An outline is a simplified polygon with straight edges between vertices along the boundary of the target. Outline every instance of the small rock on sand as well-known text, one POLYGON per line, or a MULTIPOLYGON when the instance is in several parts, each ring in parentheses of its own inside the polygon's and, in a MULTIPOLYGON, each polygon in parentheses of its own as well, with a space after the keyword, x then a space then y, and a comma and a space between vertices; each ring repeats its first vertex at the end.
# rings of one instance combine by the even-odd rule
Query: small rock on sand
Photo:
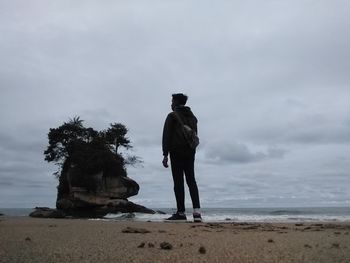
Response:
POLYGON ((25 240, 26 241, 31 241, 31 238, 30 237, 26 237, 25 240))
POLYGON ((340 244, 338 243, 333 243, 332 246, 332 248, 340 248, 340 244))
POLYGON ((141 244, 137 247, 140 248, 144 248, 145 244, 145 242, 144 242, 140 243, 141 244))
POLYGON ((173 247, 170 243, 166 242, 162 242, 160 245, 160 248, 166 250, 171 250, 173 247))
POLYGON ((274 240, 272 239, 268 239, 269 244, 270 243, 274 243, 274 240))
POLYGON ((202 254, 206 254, 206 248, 203 246, 202 245, 199 249, 199 253, 202 254))
POLYGON ((150 233, 150 231, 146 229, 140 228, 128 227, 124 229, 123 228, 122 233, 142 233, 140 234, 150 233))

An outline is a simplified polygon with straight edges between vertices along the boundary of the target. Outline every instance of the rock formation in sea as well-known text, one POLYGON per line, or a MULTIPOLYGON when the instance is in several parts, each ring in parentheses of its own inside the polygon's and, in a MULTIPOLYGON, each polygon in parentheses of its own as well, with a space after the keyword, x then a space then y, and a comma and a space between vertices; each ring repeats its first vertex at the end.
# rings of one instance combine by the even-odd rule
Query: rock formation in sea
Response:
POLYGON ((135 212, 155 214, 156 212, 141 205, 130 202, 127 198, 138 194, 139 186, 135 181, 128 177, 101 171, 98 173, 90 175, 89 187, 84 186, 84 181, 80 185, 78 181, 73 179, 76 173, 73 166, 61 175, 60 184, 58 188, 61 191, 58 195, 56 203, 56 209, 52 209, 45 207, 37 207, 35 211, 30 216, 35 217, 60 218, 66 217, 91 218, 99 218, 104 216, 109 213, 130 213, 135 212), (62 191, 62 189, 65 189, 69 191, 62 191))
POLYGON ((136 182, 127 176, 127 172, 125 167, 128 162, 132 164, 138 161, 137 157, 132 157, 126 160, 122 154, 118 153, 118 147, 122 146, 126 148, 131 148, 130 142, 125 136, 127 131, 126 127, 121 124, 111 124, 111 128, 105 131, 98 132, 90 128, 85 128, 79 118, 76 118, 55 129, 50 129, 49 138, 49 146, 45 153, 47 162, 55 162, 62 167, 56 174, 59 182, 57 189, 56 209, 52 209, 44 207, 38 207, 30 216, 37 217, 84 217, 91 218, 102 217, 109 213, 116 213, 120 212, 127 213, 137 212, 146 213, 154 213, 156 212, 143 206, 132 202, 127 199, 132 196, 137 195, 140 187, 136 182))
POLYGON ((128 200, 127 198, 138 194, 139 186, 134 180, 124 175, 117 174, 117 171, 111 172, 106 172, 102 171, 90 175, 92 189, 81 184, 77 181, 74 182, 73 178, 75 173, 74 168, 70 167, 64 175, 65 176, 69 191, 58 196, 56 204, 57 209, 64 211, 66 214, 77 217, 100 217, 110 213, 116 213, 120 212, 127 213, 135 212, 148 213, 155 213, 154 211, 143 206, 134 203, 128 200))

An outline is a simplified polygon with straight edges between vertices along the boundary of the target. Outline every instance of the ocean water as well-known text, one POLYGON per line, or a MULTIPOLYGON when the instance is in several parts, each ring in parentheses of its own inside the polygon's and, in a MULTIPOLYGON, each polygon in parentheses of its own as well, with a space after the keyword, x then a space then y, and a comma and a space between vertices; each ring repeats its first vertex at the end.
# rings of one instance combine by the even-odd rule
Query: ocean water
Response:
MULTIPOLYGON (((308 208, 305 207, 301 208, 205 208, 201 209, 204 222, 245 222, 252 223, 256 222, 277 223, 308 222, 350 222, 350 207, 318 207, 308 208)), ((155 214, 129 213, 109 214, 105 216, 103 220, 114 221, 123 221, 127 220, 134 221, 146 221, 161 222, 175 212, 175 210, 168 208, 153 208, 154 210, 163 212, 165 214, 159 213, 155 214)), ((8 209, 10 208, 2 209, 0 207, 0 212, 6 216, 28 216, 33 209, 8 209)), ((191 210, 187 211, 188 220, 192 220, 191 210)))
MULTIPOLYGON (((308 222, 350 222, 350 207, 319 207, 315 208, 205 208, 201 209, 203 220, 206 222, 246 222, 250 223, 257 222, 275 223, 308 222)), ((124 220, 147 221, 162 221, 171 215, 176 210, 165 208, 155 209, 163 212, 166 214, 159 214, 159 213, 152 215, 136 213, 130 214, 109 214, 104 218, 111 220, 124 220)), ((187 213, 188 220, 193 220, 190 209, 187 213)))

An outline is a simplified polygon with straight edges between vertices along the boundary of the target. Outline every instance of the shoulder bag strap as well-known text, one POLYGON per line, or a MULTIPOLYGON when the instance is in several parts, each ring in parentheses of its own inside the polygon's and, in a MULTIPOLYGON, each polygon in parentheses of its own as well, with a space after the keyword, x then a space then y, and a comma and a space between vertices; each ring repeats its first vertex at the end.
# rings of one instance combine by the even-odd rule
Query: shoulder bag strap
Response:
POLYGON ((183 127, 184 123, 177 112, 175 111, 173 111, 176 118, 183 127))

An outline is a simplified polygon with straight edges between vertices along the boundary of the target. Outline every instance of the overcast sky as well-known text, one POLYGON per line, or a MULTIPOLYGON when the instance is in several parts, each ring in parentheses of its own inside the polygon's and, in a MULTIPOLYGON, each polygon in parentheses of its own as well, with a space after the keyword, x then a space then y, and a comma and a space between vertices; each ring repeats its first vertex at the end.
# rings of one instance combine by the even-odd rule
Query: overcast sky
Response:
MULTIPOLYGON (((0 122, 0 207, 16 207, 55 206, 57 181, 52 174, 57 168, 45 162, 43 152, 48 144, 47 134, 50 128, 56 128, 73 116, 80 116, 86 126, 99 130, 107 128, 110 123, 121 122, 129 128, 129 135, 134 147, 132 154, 140 156, 144 162, 142 167, 128 168, 128 175, 140 184, 140 193, 129 200, 151 207, 175 207, 170 169, 162 168, 161 136, 165 117, 170 112, 171 93, 184 92, 189 96, 188 104, 199 118, 199 134, 201 142, 196 159, 196 175, 203 207, 334 206, 350 206, 350 2, 346 0, 285 0, 211 1, 175 0, 61 1, 46 0, 38 1, 0 0, 0 122)), ((186 205, 190 206, 188 193, 186 205)))

